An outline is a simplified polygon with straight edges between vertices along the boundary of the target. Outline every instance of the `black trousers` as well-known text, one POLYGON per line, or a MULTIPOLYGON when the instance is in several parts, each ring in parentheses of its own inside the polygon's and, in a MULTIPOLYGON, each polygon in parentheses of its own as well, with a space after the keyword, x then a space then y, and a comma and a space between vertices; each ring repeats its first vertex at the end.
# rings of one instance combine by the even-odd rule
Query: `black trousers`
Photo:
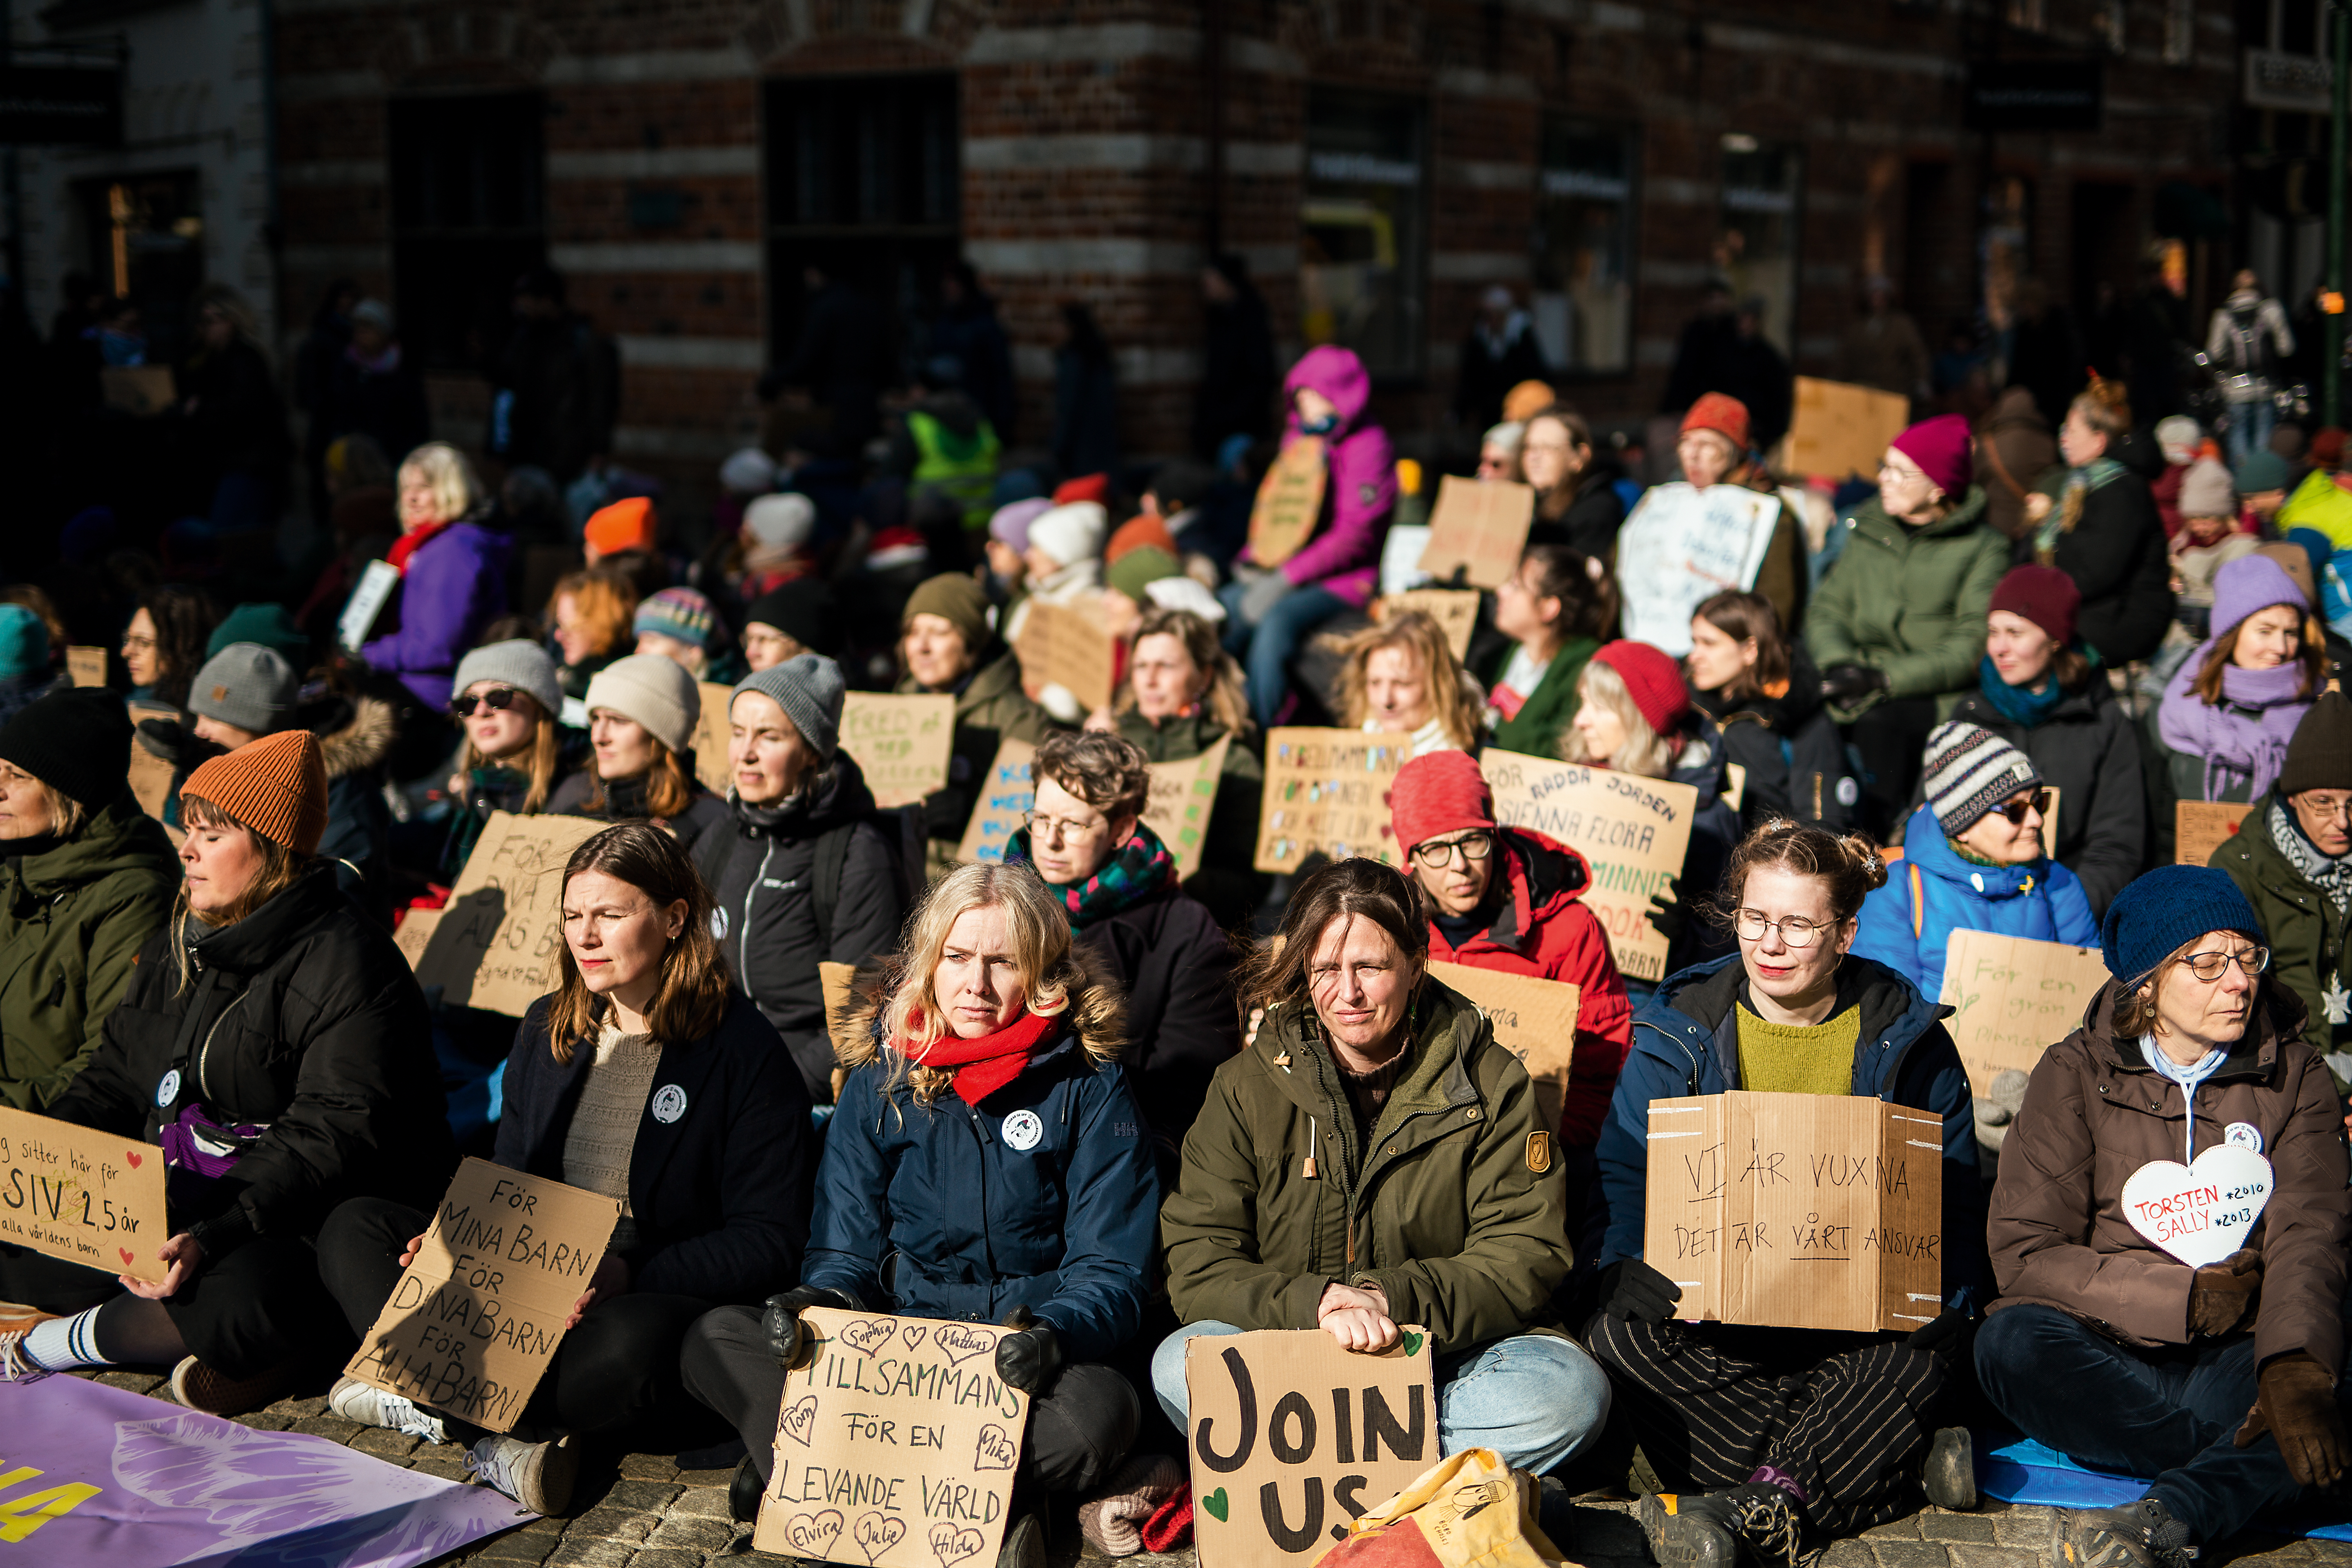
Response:
MULTIPOLYGON (((298 1238, 255 1237, 219 1258, 211 1258, 175 1296, 161 1303, 190 1353, 232 1379, 256 1376, 317 1346, 320 1323, 331 1321, 331 1305, 320 1283, 317 1260, 310 1245, 298 1238)), ((0 1298, 52 1312, 69 1313, 130 1298, 114 1275, 13 1246, 0 1245, 0 1298)))
POLYGON ((1882 840, 1906 820, 1911 809, 1911 796, 1922 772, 1927 737, 1937 723, 1936 700, 1930 697, 1887 700, 1871 708, 1847 727, 1847 736, 1861 763, 1864 826, 1882 840))
MULTIPOLYGON (((1129 1380, 1106 1365, 1089 1363, 1064 1366, 1050 1390, 1034 1397, 1017 1483, 1049 1491, 1087 1492, 1101 1484, 1133 1446, 1141 1417, 1141 1404, 1129 1380)), ((785 1376, 769 1352, 759 1309, 724 1306, 705 1315, 688 1331, 680 1360, 687 1392, 736 1426, 763 1479, 770 1477, 785 1376)))
MULTIPOLYGON (((512 1434, 533 1441, 627 1426, 678 1394, 678 1346, 688 1327, 710 1308, 705 1300, 674 1295, 632 1293, 596 1302, 563 1337, 512 1434)), ((398 1259, 407 1242, 428 1228, 429 1215, 386 1200, 350 1199, 334 1210, 320 1234, 318 1272, 354 1334, 362 1335, 373 1326, 402 1272, 398 1259)), ((453 1436, 475 1430, 465 1423, 451 1422, 453 1436)))
POLYGON ((1599 1313, 1588 1324, 1588 1348, 1610 1373, 1619 1408, 1626 1411, 1644 1451, 1666 1484, 1709 1490, 1744 1482, 1768 1463, 1795 1480, 1805 1491, 1807 1517, 1824 1531, 1843 1534, 1886 1521, 1916 1507, 1918 1468, 1934 1427, 1928 1412, 1949 1375, 1940 1358, 1888 1335, 1705 1324, 1627 1322, 1599 1313))

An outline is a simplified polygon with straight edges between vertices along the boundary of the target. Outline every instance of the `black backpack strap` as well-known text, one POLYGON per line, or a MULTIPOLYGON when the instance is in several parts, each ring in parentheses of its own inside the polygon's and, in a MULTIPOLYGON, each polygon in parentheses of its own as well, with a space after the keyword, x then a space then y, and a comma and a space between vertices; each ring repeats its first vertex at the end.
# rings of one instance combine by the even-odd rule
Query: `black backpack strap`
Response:
POLYGON ((850 840, 864 819, 860 817, 828 829, 816 839, 811 889, 821 953, 830 954, 835 915, 837 908, 850 840))

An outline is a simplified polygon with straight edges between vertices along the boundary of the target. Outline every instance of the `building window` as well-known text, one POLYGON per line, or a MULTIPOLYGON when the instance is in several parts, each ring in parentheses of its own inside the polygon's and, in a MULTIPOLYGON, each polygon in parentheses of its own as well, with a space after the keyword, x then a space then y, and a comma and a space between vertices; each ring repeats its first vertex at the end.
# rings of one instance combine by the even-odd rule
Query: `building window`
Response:
POLYGON ((1798 216, 1803 152, 1792 144, 1764 142, 1750 135, 1733 133, 1722 137, 1722 176, 1718 225, 1714 258, 1717 271, 1730 282, 1736 300, 1761 300, 1763 334, 1785 353, 1791 353, 1798 275, 1798 216))
POLYGON ((1623 373, 1631 364, 1632 292, 1630 276, 1636 141, 1627 131, 1557 119, 1544 126, 1537 213, 1532 314, 1547 362, 1564 372, 1597 374, 1623 373))
POLYGON ((88 181, 76 186, 85 232, 89 240, 89 270, 109 290, 138 304, 150 363, 173 362, 189 346, 185 317, 188 300, 205 279, 204 224, 201 213, 201 177, 194 171, 171 171, 88 181))
POLYGON ((1978 245, 1983 314, 1996 332, 2007 332, 2021 312, 2037 316, 2048 298, 2038 280, 2032 280, 2032 219, 2033 193, 2030 181, 2014 174, 1997 174, 1987 187, 1978 245))
POLYGON ((958 83, 951 74, 912 76, 779 79, 767 83, 765 109, 770 334, 776 363, 787 363, 799 344, 808 306, 807 268, 849 284, 882 308, 893 339, 887 348, 891 363, 910 371, 945 268, 961 254, 958 83))
POLYGON ((1354 350, 1375 376, 1410 376, 1422 370, 1426 276, 1423 218, 1423 106, 1412 100, 1317 89, 1310 94, 1307 142, 1307 165, 1302 201, 1300 287, 1302 336, 1308 344, 1337 343, 1354 350))
POLYGON ((2165 63, 2171 65, 2189 64, 2194 54, 2196 22, 2196 0, 2167 0, 2165 14, 2166 19, 2162 54, 2165 63))
POLYGON ((2011 26, 2037 33, 2047 29, 2046 0, 2006 0, 2004 10, 2005 18, 2011 26))
POLYGON ((394 100, 389 107, 392 255, 396 310, 405 353, 428 368, 476 367, 499 348, 507 334, 512 286, 523 272, 546 261, 542 100, 537 92, 394 100))

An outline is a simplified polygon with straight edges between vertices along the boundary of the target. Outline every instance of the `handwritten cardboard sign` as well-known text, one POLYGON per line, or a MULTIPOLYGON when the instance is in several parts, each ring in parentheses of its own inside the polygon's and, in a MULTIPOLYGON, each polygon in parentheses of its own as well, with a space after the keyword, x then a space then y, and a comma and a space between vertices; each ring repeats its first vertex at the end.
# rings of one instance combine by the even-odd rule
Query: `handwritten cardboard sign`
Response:
POLYGON ((1535 1084, 1540 1128, 1558 1131, 1570 1078, 1580 992, 1574 984, 1450 962, 1432 961, 1427 964, 1428 973, 1475 1003, 1488 1020, 1496 1041, 1520 1060, 1535 1084))
POLYGON ((1649 1102, 1644 1259, 1682 1288, 1675 1313, 1686 1321, 1867 1331, 1916 1329, 1939 1314, 1942 1296, 1942 1118, 1860 1096, 1738 1092, 1649 1102))
POLYGON ((356 651, 365 641, 383 609, 402 580, 400 570, 381 559, 369 563, 339 618, 337 627, 337 639, 345 649, 356 651))
POLYGON ((995 1348, 1010 1330, 979 1324, 812 1307, 801 1317, 814 1342, 803 1363, 785 1374, 771 1482, 762 1498, 752 1545, 760 1551, 874 1568, 991 1568, 1008 1524, 1009 1499, 1025 1436, 1030 1396, 1003 1384, 995 1374, 995 1348))
POLYGON ((402 915, 394 932, 395 945, 415 970, 423 963, 432 939, 446 911, 443 909, 412 909, 402 915))
POLYGON ((142 812, 162 822, 170 794, 174 770, 172 763, 148 751, 134 734, 130 748, 127 781, 142 812))
POLYGON ((893 694, 852 691, 845 699, 840 731, 840 747, 856 760, 878 806, 887 809, 916 804, 946 785, 952 751, 954 697, 947 694, 893 694))
POLYGON ((155 1252, 168 1238, 163 1152, 154 1144, 131 1142, 27 1111, 0 1107, 0 1241, 53 1258, 149 1282, 162 1281, 168 1271, 155 1252))
POLYGON ((67 650, 67 659, 71 683, 75 687, 102 688, 107 684, 108 666, 108 650, 103 647, 71 646, 67 650))
POLYGON ((135 417, 152 417, 166 412, 176 401, 174 376, 170 365, 146 364, 134 366, 107 366, 100 370, 101 397, 106 408, 135 417))
POLYGON ((1420 569, 1440 582, 1449 581, 1457 568, 1465 569, 1467 582, 1490 590, 1507 583, 1517 569, 1533 517, 1536 496, 1531 486, 1506 481, 1486 482, 1448 474, 1443 479, 1431 515, 1432 535, 1419 563, 1420 569))
POLYGON ((1039 689, 1057 684, 1070 691, 1085 711, 1091 712, 1109 706, 1117 658, 1116 641, 1105 626, 1096 602, 1060 604, 1034 599, 1028 601, 1016 652, 1026 686, 1039 689))
POLYGON ((1390 793, 1396 774, 1410 755, 1407 736, 1340 729, 1281 727, 1269 731, 1255 869, 1277 872, 1294 871, 1310 852, 1319 851, 1335 860, 1360 855, 1392 866, 1401 863, 1391 820, 1390 793))
POLYGON ((1475 630, 1480 605, 1480 594, 1470 590, 1423 588, 1385 595, 1374 601, 1371 612, 1374 619, 1383 621, 1396 615, 1411 612, 1422 613, 1438 624, 1457 661, 1466 659, 1470 640, 1475 630))
POLYGON ((590 1284, 621 1211, 616 1199, 467 1157, 444 1196, 413 1262, 405 1268, 345 1372, 362 1382, 494 1431, 509 1432, 519 1418, 562 1340, 564 1321, 590 1284))
POLYGON ((1321 438, 1303 436, 1287 443, 1268 468, 1255 494, 1248 531, 1250 558, 1261 567, 1275 568, 1293 556, 1310 539, 1318 520, 1328 477, 1321 438))
POLYGON ((692 742, 696 777, 703 787, 724 798, 733 783, 730 756, 731 687, 719 683, 698 680, 699 711, 692 742))
POLYGON ((1910 422, 1909 397, 1870 387, 1804 376, 1794 377, 1792 416, 1788 433, 1773 455, 1772 467, 1779 473, 1816 477, 1841 483, 1853 475, 1875 476, 1886 448, 1910 422))
POLYGON ((1430 1342, 1422 1327, 1403 1326, 1400 1343, 1377 1355, 1348 1352, 1320 1329, 1197 1336, 1185 1343, 1189 1456, 1196 1541, 1203 1568, 1307 1568, 1347 1534, 1347 1526, 1402 1489, 1440 1458, 1430 1342))
POLYGON ((562 870, 572 850, 607 825, 594 819, 562 816, 523 816, 497 811, 484 827, 415 967, 419 985, 442 987, 446 1003, 519 1016, 554 987, 560 942, 562 870))
POLYGON ((1646 642, 1679 658, 1691 651, 1689 623, 1697 605, 1719 591, 1752 589, 1769 548, 1780 510, 1780 500, 1735 485, 1717 484, 1702 490, 1682 480, 1650 489, 1623 524, 1617 540, 1617 577, 1622 592, 1622 634, 1626 639, 1646 642))
POLYGON ((1989 1095, 1992 1079, 2005 1069, 2032 1071, 2046 1049, 2081 1026, 2087 1005, 2110 977, 2099 950, 1956 928, 1948 937, 1940 1000, 1957 1010, 1945 1025, 1958 1047, 1975 1095, 1989 1095))
POLYGON ((2176 803, 2176 864, 2203 867, 2209 865, 2211 853, 2238 832, 2243 820, 2253 808, 2250 803, 2202 802, 2183 800, 2176 803))
MULTIPOLYGON (((1608 934, 1613 958, 1626 978, 1663 979, 1669 944, 1647 917, 1652 896, 1664 892, 1682 870, 1698 795, 1691 785, 1492 749, 1481 756, 1482 770, 1495 795, 1497 820, 1504 826, 1530 827, 1579 849, 1591 863, 1594 884, 1582 899, 1608 934)), ((1685 896, 1697 897, 1704 889, 1689 889, 1685 896)))
POLYGON ((1034 793, 1030 769, 1035 748, 1032 743, 1008 738, 1003 741, 982 780, 957 857, 961 862, 1001 863, 1012 835, 1025 826, 1025 816, 1034 805, 1034 793))
POLYGON ((1230 739, 1223 736, 1193 759, 1148 763, 1150 784, 1143 820, 1171 851, 1180 882, 1197 872, 1230 739))
POLYGON ((2271 1194, 2274 1173, 2270 1162, 2256 1152, 2235 1144, 2216 1144, 2199 1153, 2191 1166, 2162 1159, 2143 1164, 2124 1182, 2118 1204, 2128 1223, 2144 1237, 2181 1261, 2198 1268, 2220 1263, 2245 1246, 2271 1194))

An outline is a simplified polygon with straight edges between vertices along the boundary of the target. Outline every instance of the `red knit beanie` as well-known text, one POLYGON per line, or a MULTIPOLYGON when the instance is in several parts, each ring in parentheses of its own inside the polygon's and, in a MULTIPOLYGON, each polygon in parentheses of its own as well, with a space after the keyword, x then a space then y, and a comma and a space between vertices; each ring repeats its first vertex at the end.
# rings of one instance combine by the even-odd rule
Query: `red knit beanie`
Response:
POLYGON ((2048 565, 2028 564, 2013 568, 1999 582, 1987 613, 2004 612, 2019 616, 2043 630, 2053 641, 2063 646, 2073 642, 2081 595, 2073 579, 2061 570, 2048 565))
POLYGON ((1965 416, 1952 414, 1937 416, 1908 427, 1895 438, 1890 447, 1910 458, 1934 484, 1957 501, 1966 492, 1972 479, 1974 437, 1965 416))
POLYGON ((1726 436, 1741 453, 1749 447, 1750 421, 1748 409, 1740 400, 1719 393, 1707 393, 1697 399, 1685 414, 1679 433, 1686 434, 1695 430, 1707 430, 1726 436))
POLYGON ((1679 665, 1674 658, 1649 644, 1622 639, 1605 645, 1591 656, 1591 662, 1606 664, 1619 675, 1638 711, 1654 732, 1663 737, 1677 732, 1691 709, 1679 665))
POLYGON ((1413 847, 1431 839, 1469 828, 1496 828, 1492 793, 1475 760, 1465 752, 1448 749, 1431 752, 1407 762, 1398 773, 1390 790, 1393 829, 1399 848, 1409 854, 1413 847))
POLYGON ((1055 505, 1059 506, 1073 501, 1091 501, 1108 504, 1109 493, 1109 476, 1106 473, 1096 473, 1066 479, 1057 486, 1051 498, 1055 505))

